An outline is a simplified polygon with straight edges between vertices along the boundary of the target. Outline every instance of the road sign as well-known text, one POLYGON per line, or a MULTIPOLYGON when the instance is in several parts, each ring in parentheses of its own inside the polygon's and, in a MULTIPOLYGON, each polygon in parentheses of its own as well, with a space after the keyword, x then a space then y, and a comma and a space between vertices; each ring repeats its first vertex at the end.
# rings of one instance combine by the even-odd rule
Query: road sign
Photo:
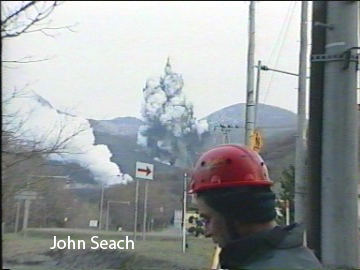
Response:
POLYGON ((22 191, 20 192, 15 195, 15 199, 18 200, 32 200, 37 198, 37 192, 35 191, 22 191))
POLYGON ((259 152, 261 149, 263 145, 263 141, 262 136, 259 130, 260 129, 255 129, 253 135, 251 137, 251 147, 254 151, 259 152))
POLYGON ((136 177, 139 178, 151 180, 153 180, 154 170, 154 165, 152 164, 144 163, 140 162, 136 162, 136 177))
POLYGON ((98 227, 98 220, 90 220, 89 223, 89 227, 98 227))

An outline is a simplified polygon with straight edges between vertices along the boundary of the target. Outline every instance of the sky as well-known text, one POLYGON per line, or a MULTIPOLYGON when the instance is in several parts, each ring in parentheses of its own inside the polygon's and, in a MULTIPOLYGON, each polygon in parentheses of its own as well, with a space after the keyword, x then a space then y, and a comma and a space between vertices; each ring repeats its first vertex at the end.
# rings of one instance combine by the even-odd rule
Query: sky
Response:
MULTIPOLYGON (((195 116, 200 119, 215 111, 234 104, 246 102, 249 2, 215 1, 192 2, 176 1, 155 2, 99 1, 68 1, 56 8, 50 18, 50 28, 70 26, 72 31, 61 29, 49 31, 53 37, 38 33, 24 34, 17 38, 9 39, 3 43, 3 60, 14 60, 30 56, 34 59, 50 59, 42 62, 3 66, 3 87, 8 89, 26 86, 50 102, 53 107, 87 118, 96 119, 111 119, 117 117, 132 116, 141 118, 141 105, 143 101, 143 92, 147 79, 154 76, 164 76, 164 69, 169 56, 173 72, 180 74, 184 82, 183 92, 188 100, 193 103, 195 116)), ((255 61, 261 60, 263 64, 275 69, 298 73, 298 64, 300 40, 300 14, 301 2, 293 1, 265 2, 261 1, 256 3, 255 52, 255 61)), ((296 113, 298 77, 265 70, 261 75, 260 102, 286 109, 296 113)))

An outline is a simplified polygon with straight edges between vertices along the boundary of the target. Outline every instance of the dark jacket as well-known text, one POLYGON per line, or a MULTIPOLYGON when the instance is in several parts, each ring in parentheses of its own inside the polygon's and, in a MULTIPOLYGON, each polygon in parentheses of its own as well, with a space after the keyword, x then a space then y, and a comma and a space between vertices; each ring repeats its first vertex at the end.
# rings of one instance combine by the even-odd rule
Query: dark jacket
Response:
POLYGON ((221 269, 318 269, 323 268, 322 266, 311 250, 303 245, 304 228, 303 225, 294 224, 283 228, 278 226, 273 229, 257 233, 248 237, 233 241, 223 248, 220 254, 220 261, 221 269))

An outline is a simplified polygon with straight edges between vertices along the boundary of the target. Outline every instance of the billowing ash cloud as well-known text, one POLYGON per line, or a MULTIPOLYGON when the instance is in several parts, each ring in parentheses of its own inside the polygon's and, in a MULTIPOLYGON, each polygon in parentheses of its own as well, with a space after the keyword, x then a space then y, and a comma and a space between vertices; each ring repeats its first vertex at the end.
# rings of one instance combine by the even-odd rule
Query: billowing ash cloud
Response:
POLYGON ((182 77, 172 71, 169 58, 165 68, 165 77, 147 79, 146 86, 143 91, 144 96, 144 100, 141 111, 145 125, 141 126, 138 131, 138 144, 150 149, 152 155, 156 157, 155 160, 171 165, 176 164, 180 166, 190 165, 191 161, 189 155, 188 149, 195 147, 200 145, 204 135, 208 134, 208 124, 206 120, 197 121, 193 114, 193 105, 187 101, 182 90, 184 85, 182 77))
POLYGON ((25 147, 32 147, 38 150, 43 149, 50 149, 56 145, 55 150, 46 157, 48 158, 64 162, 74 162, 86 168, 92 173, 96 181, 109 185, 121 183, 126 183, 132 180, 132 176, 122 173, 117 165, 109 160, 112 155, 106 145, 94 145, 95 139, 91 126, 87 119, 58 111, 47 101, 40 96, 33 92, 29 92, 24 96, 9 98, 4 107, 3 115, 13 115, 8 120, 6 125, 3 125, 3 129, 13 132, 14 136, 17 138, 17 142, 22 144, 25 147))

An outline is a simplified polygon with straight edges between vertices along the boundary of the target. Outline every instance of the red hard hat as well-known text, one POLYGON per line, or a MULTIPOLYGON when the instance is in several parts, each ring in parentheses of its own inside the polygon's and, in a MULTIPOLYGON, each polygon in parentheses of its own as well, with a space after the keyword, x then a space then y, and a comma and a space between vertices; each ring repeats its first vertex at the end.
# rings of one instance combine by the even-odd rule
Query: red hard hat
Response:
POLYGON ((263 160, 258 153, 243 145, 225 144, 216 147, 204 153, 198 160, 192 173, 190 193, 195 193, 206 190, 229 187, 248 186, 271 186, 273 183, 269 177, 267 168, 263 160))

